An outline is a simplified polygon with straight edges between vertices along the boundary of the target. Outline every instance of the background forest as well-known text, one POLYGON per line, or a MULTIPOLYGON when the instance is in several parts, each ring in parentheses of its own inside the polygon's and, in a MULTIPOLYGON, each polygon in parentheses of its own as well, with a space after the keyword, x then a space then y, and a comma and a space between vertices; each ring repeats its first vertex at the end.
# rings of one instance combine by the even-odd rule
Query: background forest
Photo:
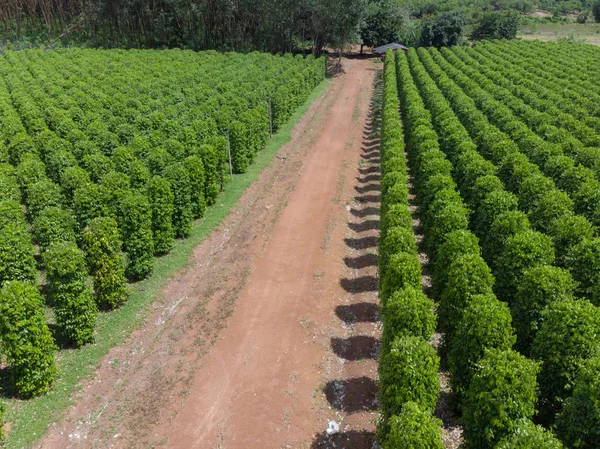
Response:
POLYGON ((592 20, 594 8, 600 16, 600 0, 0 0, 0 38, 6 43, 15 43, 19 46, 34 44, 86 45, 94 47, 215 49, 247 52, 256 50, 274 53, 291 51, 321 53, 324 48, 339 49, 353 43, 371 46, 397 40, 408 45, 451 45, 459 42, 465 29, 472 31, 487 20, 488 31, 472 33, 473 38, 514 37, 519 21, 575 21, 565 13, 576 16, 578 21, 592 20), (499 23, 493 15, 510 13, 514 14, 499 23), (546 18, 535 17, 531 14, 539 9, 547 11, 546 18))

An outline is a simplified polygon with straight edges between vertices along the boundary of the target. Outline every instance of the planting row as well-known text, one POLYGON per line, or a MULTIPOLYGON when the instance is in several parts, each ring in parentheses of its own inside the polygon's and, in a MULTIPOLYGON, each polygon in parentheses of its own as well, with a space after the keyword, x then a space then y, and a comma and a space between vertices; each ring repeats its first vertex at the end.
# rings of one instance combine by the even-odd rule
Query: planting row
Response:
MULTIPOLYGON (((590 417, 584 417, 572 404, 582 397, 572 393, 589 387, 584 374, 599 354, 595 336, 600 328, 600 316, 597 308, 585 299, 574 299, 574 292, 585 297, 593 288, 578 287, 573 277, 586 279, 580 272, 589 268, 595 254, 586 250, 592 240, 593 230, 585 218, 575 216, 571 211, 553 216, 552 203, 543 201, 553 188, 542 174, 516 150, 514 142, 492 125, 477 107, 477 102, 467 96, 436 63, 437 57, 421 49, 418 57, 415 51, 409 52, 410 70, 420 90, 405 107, 410 108, 422 98, 430 112, 441 148, 453 164, 449 169, 471 214, 468 225, 481 242, 484 258, 493 274, 492 278, 481 277, 485 270, 465 266, 451 273, 450 278, 445 279, 435 275, 437 267, 435 258, 430 258, 433 262, 433 298, 439 301, 440 328, 445 332, 445 343, 456 392, 462 397, 464 434, 474 447, 491 447, 498 442, 498 433, 507 432, 515 438, 531 434, 531 428, 523 432, 513 420, 504 421, 504 430, 485 433, 487 440, 473 439, 469 430, 473 425, 466 402, 474 381, 461 384, 457 374, 471 366, 484 366, 475 359, 453 362, 453 350, 457 356, 468 352, 459 345, 469 345, 469 341, 510 348, 510 334, 492 326, 501 323, 479 313, 475 320, 486 321, 490 324, 489 333, 482 333, 475 339, 462 322, 471 306, 472 297, 445 306, 444 283, 451 279, 479 275, 473 283, 464 283, 454 290, 456 295, 469 295, 470 285, 488 285, 510 309, 517 336, 517 350, 541 364, 537 378, 540 390, 539 407, 541 421, 551 425, 558 413, 557 430, 562 439, 569 444, 592 444, 598 427, 589 425, 590 417), (576 433, 568 422, 587 422, 588 430, 576 433), (569 270, 552 265, 562 260, 569 270), (538 182, 544 182, 547 189, 534 189, 538 182), (577 225, 589 230, 587 234, 580 235, 577 225), (453 345, 452 334, 462 335, 453 345), (458 318, 445 325, 446 318, 454 316, 458 318), (517 194, 506 191, 505 186, 517 194)), ((523 442, 514 447, 556 447, 557 441, 540 429, 534 431, 548 441, 545 446, 523 442)), ((531 419, 535 410, 536 398, 533 394, 533 408, 520 408, 531 419)), ((461 242, 458 248, 470 248, 473 244, 461 242)), ((492 420, 502 428, 502 418, 492 420)), ((454 257, 441 266, 449 266, 454 257)), ((513 411, 508 416, 521 416, 513 411)), ((506 379, 507 385, 516 385, 506 379)))
POLYGON ((434 304, 421 290, 421 264, 418 256, 409 203, 408 183, 403 130, 399 112, 398 95, 394 57, 390 50, 385 56, 383 106, 380 150, 382 155, 381 172, 381 219, 379 253, 380 291, 383 325, 380 366, 379 365, 381 418, 378 428, 378 440, 385 449, 416 447, 443 449, 441 437, 441 422, 432 415, 440 390, 438 376, 439 358, 430 344, 430 340, 436 328, 436 318, 433 311, 434 304))
POLYGON ((228 171, 244 172, 266 142, 272 129, 276 130, 324 77, 324 61, 311 58, 186 52, 63 50, 8 53, 0 59, 0 343, 3 357, 10 366, 11 385, 19 396, 27 397, 47 391, 56 372, 54 361, 55 343, 46 323, 44 304, 51 304, 61 345, 80 346, 93 340, 97 309, 113 309, 128 298, 127 280, 141 280, 151 273, 155 256, 170 252, 175 238, 188 236, 194 219, 203 217, 206 206, 215 203, 228 178, 228 171), (42 282, 46 284, 46 299, 40 294, 42 282))

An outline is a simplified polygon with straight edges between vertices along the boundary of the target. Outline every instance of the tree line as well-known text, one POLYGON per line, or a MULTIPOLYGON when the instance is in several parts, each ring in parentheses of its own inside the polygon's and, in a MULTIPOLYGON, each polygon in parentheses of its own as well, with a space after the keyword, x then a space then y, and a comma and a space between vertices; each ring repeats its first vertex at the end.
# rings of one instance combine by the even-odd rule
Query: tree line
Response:
POLYGON ((92 45, 106 47, 163 48, 190 48, 198 50, 212 49, 238 51, 258 50, 272 53, 287 52, 300 48, 318 55, 326 45, 335 47, 355 34, 366 6, 366 0, 78 0, 0 0, 0 23, 4 29, 2 34, 12 40, 18 40, 24 36, 36 36, 41 41, 63 40, 85 42, 92 45))

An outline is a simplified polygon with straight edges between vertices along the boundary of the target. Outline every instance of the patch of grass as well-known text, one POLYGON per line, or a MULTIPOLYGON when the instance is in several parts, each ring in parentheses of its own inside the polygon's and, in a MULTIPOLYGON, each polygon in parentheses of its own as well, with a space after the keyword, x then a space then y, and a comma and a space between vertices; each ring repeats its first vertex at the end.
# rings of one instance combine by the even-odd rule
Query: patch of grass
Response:
POLYGON ((80 380, 92 374, 111 347, 121 344, 134 330, 142 325, 153 309, 151 305, 160 298, 160 293, 171 277, 188 265, 194 248, 202 242, 225 218, 246 189, 270 163, 279 149, 291 139, 291 131, 313 101, 325 91, 331 80, 327 79, 316 87, 307 100, 292 116, 288 121, 268 142, 265 148, 258 155, 256 160, 246 173, 234 176, 224 192, 220 195, 216 204, 207 210, 204 218, 195 222, 190 236, 184 240, 177 240, 173 249, 169 254, 155 260, 155 267, 152 275, 149 279, 130 285, 132 293, 126 304, 114 311, 99 315, 96 331, 96 342, 77 350, 62 350, 56 353, 60 373, 51 391, 46 395, 26 401, 15 399, 6 399, 7 407, 6 422, 10 423, 11 429, 6 442, 6 448, 11 449, 31 447, 46 431, 51 424, 61 418, 66 407, 71 404, 71 394, 77 391, 80 380))

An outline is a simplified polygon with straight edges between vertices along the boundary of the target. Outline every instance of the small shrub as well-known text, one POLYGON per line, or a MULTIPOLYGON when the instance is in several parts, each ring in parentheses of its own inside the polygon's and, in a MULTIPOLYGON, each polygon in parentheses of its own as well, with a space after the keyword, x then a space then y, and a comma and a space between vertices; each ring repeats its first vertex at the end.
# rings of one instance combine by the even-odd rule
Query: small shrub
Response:
POLYGON ((446 286, 441 295, 438 313, 441 330, 446 334, 445 338, 447 342, 452 342, 453 334, 461 320, 463 311, 474 296, 479 295, 483 295, 492 293, 492 288, 494 283, 494 279, 489 268, 479 254, 468 253, 457 257, 451 264, 447 274, 448 278, 446 286))
POLYGON ((492 192, 481 201, 472 222, 476 232, 479 235, 484 235, 487 233, 495 219, 502 214, 508 212, 517 210, 518 206, 518 201, 517 196, 503 190, 498 190, 492 192))
POLYGON ((205 193, 205 172, 203 162, 201 158, 197 156, 189 156, 184 161, 185 166, 189 174, 191 186, 191 192, 192 210, 194 218, 200 218, 204 216, 206 206, 205 193))
POLYGON ((569 272, 560 268, 547 265, 542 265, 525 271, 522 280, 518 286, 516 295, 511 308, 518 339, 517 348, 525 355, 530 354, 532 342, 541 324, 541 313, 547 305, 560 300, 572 298, 576 285, 569 272))
POLYGON ((21 206, 18 201, 7 199, 0 199, 0 229, 10 224, 26 226, 26 220, 21 206))
POLYGON ((83 233, 83 248, 86 254, 86 259, 94 284, 95 299, 98 306, 104 309, 113 309, 126 300, 129 294, 124 273, 124 263, 121 251, 121 242, 116 222, 113 218, 101 217, 90 220, 83 233))
POLYGON ((131 188, 140 191, 144 191, 147 187, 151 177, 150 172, 146 165, 142 161, 135 159, 137 160, 132 161, 127 172, 130 179, 130 184, 131 188))
POLYGON ((532 356, 544 362, 539 377, 543 407, 548 410, 559 410, 564 400, 571 395, 575 380, 585 360, 600 354, 600 341, 597 336, 600 328, 600 309, 586 300, 575 300, 570 299, 550 303, 541 314, 542 323, 533 342, 532 351, 532 356))
POLYGON ((103 176, 100 180, 99 186, 106 215, 116 219, 119 223, 120 215, 120 206, 125 197, 131 192, 130 185, 130 180, 128 176, 121 172, 111 171, 103 176))
POLYGON ((511 349, 516 340, 513 330, 510 311, 506 303, 500 301, 492 294, 473 296, 462 314, 462 317, 450 346, 448 360, 455 392, 462 394, 466 391, 479 361, 483 357, 485 349, 492 348, 503 350, 511 349))
MULTIPOLYGON (((433 309, 434 304, 422 291, 419 287, 408 286, 400 290, 395 291, 388 299, 382 311, 383 328, 382 341, 382 346, 387 349, 396 336, 405 335, 419 336, 428 341, 435 331, 436 319, 433 309)), ((382 350, 382 354, 387 351, 382 350)))
POLYGON ((531 421, 523 421, 512 433, 501 440, 494 449, 563 449, 562 443, 553 435, 551 431, 544 429, 542 426, 533 424, 531 421))
POLYGON ((380 237, 380 241, 385 241, 387 230, 396 227, 400 227, 408 229, 412 229, 412 217, 407 205, 408 204, 393 204, 384 212, 383 212, 380 218, 380 226, 381 232, 380 237))
POLYGON ((20 163, 16 168, 16 175, 19 186, 24 196, 31 186, 37 182, 47 178, 44 163, 40 160, 38 155, 34 153, 29 153, 24 155, 20 163))
POLYGON ((557 264, 562 267, 566 267, 569 260, 572 260, 574 255, 573 251, 576 246, 585 240, 593 238, 594 230, 591 224, 582 216, 571 214, 566 214, 550 222, 547 233, 552 239, 555 247, 557 264))
POLYGON ((429 412, 424 410, 417 404, 413 402, 408 402, 403 405, 401 413, 390 418, 388 424, 389 432, 383 440, 383 449, 404 449, 411 448, 416 449, 420 448, 425 449, 443 449, 442 436, 442 432, 441 428, 443 423, 429 412))
POLYGON ((27 192, 27 205, 30 216, 35 219, 43 209, 50 206, 61 207, 64 203, 60 187, 56 184, 49 180, 42 180, 30 186, 27 192))
POLYGON ((73 214, 76 220, 80 233, 86 227, 90 220, 106 215, 107 211, 103 199, 102 193, 97 185, 93 183, 88 183, 76 189, 73 193, 73 201, 72 206, 73 214))
POLYGON ((58 328, 62 335, 75 346, 80 346, 92 342, 97 313, 97 308, 93 298, 91 286, 88 282, 87 268, 84 255, 77 247, 75 243, 68 241, 59 241, 50 245, 42 258, 47 271, 48 294, 53 304, 58 328))
POLYGON ((469 221, 469 210, 461 203, 449 203, 437 211, 435 218, 430 224, 430 227, 426 233, 427 238, 426 241, 428 249, 428 253, 435 259, 438 247, 445 241, 446 236, 452 232, 459 230, 467 230, 469 221))
POLYGON ((420 261, 414 253, 398 253, 389 256, 389 263, 383 269, 380 280, 380 296, 382 304, 386 304, 388 298, 396 291, 404 288, 407 286, 420 286, 422 277, 420 261))
POLYGON ((483 357, 478 363, 478 368, 474 375, 464 398, 462 419, 463 431, 466 441, 465 448, 490 449, 503 438, 513 433, 519 426, 523 420, 529 420, 534 416, 537 397, 536 376, 539 370, 538 364, 511 350, 488 349, 483 357))
POLYGON ((489 229, 482 238, 482 247, 484 250, 484 257, 490 266, 494 269, 499 256, 503 254, 506 243, 509 238, 519 233, 530 230, 530 224, 526 214, 520 211, 513 210, 498 215, 492 223, 489 229))
POLYGON ((37 242, 40 247, 40 252, 43 253, 51 243, 63 241, 70 242, 76 242, 76 236, 75 232, 76 222, 72 215, 67 211, 55 206, 51 206, 44 209, 35 220, 33 227, 35 237, 37 242))
POLYGON ((54 357, 55 346, 44 316, 44 302, 37 287, 32 284, 19 281, 12 281, 4 284, 0 291, 0 340, 2 344, 3 354, 11 368, 11 380, 20 396, 26 398, 38 395, 49 391, 53 380, 57 373, 54 357))
POLYGON ((438 301, 445 288, 448 280, 448 271, 453 261, 460 256, 464 254, 480 254, 479 240, 470 230, 458 230, 448 234, 443 244, 439 246, 436 259, 433 263, 432 284, 432 297, 438 301))
POLYGON ((550 265, 555 261, 554 249, 550 238, 538 232, 532 231, 525 231, 514 235, 506 240, 503 253, 497 258, 495 271, 497 283, 495 291, 499 298, 512 304, 514 296, 516 295, 517 287, 522 281, 524 272, 528 269, 543 265, 550 265))
POLYGON ((77 166, 73 166, 65 169, 62 173, 60 183, 63 193, 69 202, 73 202, 74 193, 77 189, 84 186, 90 182, 90 175, 82 168, 77 166))
POLYGON ((438 379, 439 359, 435 351, 427 341, 419 337, 411 336, 399 336, 391 343, 389 352, 381 358, 379 368, 380 387, 379 391, 380 407, 382 419, 380 428, 383 435, 387 435, 388 421, 392 416, 400 414, 405 403, 411 401, 416 403, 425 410, 432 411, 436 403, 440 388, 438 379))
POLYGON ((567 261, 567 266, 573 275, 574 279, 579 283, 576 293, 580 296, 589 298, 595 305, 600 305, 600 238, 584 239, 572 249, 572 253, 567 261))
POLYGON ((416 255, 417 251, 415 237, 412 228, 408 228, 396 226, 389 229, 385 234, 385 238, 380 241, 379 248, 379 264, 381 272, 389 263, 389 257, 394 254, 402 252, 412 253, 416 255))
POLYGON ((186 237, 191 230, 193 217, 191 198, 191 193, 192 187, 189 175, 183 163, 174 163, 165 170, 165 178, 169 181, 174 198, 173 227, 176 237, 186 237))
POLYGON ((564 192, 555 189, 546 193, 539 201, 536 208, 530 212, 529 216, 531 223, 534 228, 543 232, 547 232, 551 222, 556 219, 569 215, 573 213, 573 203, 569 196, 564 192))
POLYGON ((33 255, 34 250, 30 235, 24 223, 9 223, 4 226, 0 227, 0 286, 7 281, 14 280, 33 282, 36 278, 37 273, 36 268, 36 263, 33 255))
POLYGON ((205 196, 206 204, 210 206, 214 204, 221 189, 224 163, 223 161, 227 159, 227 151, 226 144, 222 155, 226 158, 220 157, 218 149, 220 147, 213 145, 201 145, 196 152, 202 159, 204 165, 205 175, 205 196))
POLYGON ((50 179, 56 183, 60 182, 62 175, 67 168, 77 166, 77 161, 74 155, 69 151, 65 149, 59 149, 48 154, 45 159, 46 171, 50 179))
POLYGON ((169 183, 165 178, 158 176, 154 176, 149 183, 148 192, 148 196, 152 213, 152 229, 154 248, 155 254, 167 254, 171 249, 174 242, 173 218, 174 204, 174 197, 169 183))
POLYGON ((123 239, 124 249, 127 254, 127 264, 125 273, 128 278, 138 280, 147 277, 153 268, 154 262, 153 256, 154 252, 152 225, 152 210, 147 197, 140 193, 131 193, 123 198, 120 207, 121 234, 123 239))
POLYGON ((559 436, 569 447, 587 449, 594 449, 600 440, 600 375, 600 357, 594 357, 584 362, 581 368, 574 385, 572 397, 566 400, 563 411, 557 416, 556 429, 559 436))

